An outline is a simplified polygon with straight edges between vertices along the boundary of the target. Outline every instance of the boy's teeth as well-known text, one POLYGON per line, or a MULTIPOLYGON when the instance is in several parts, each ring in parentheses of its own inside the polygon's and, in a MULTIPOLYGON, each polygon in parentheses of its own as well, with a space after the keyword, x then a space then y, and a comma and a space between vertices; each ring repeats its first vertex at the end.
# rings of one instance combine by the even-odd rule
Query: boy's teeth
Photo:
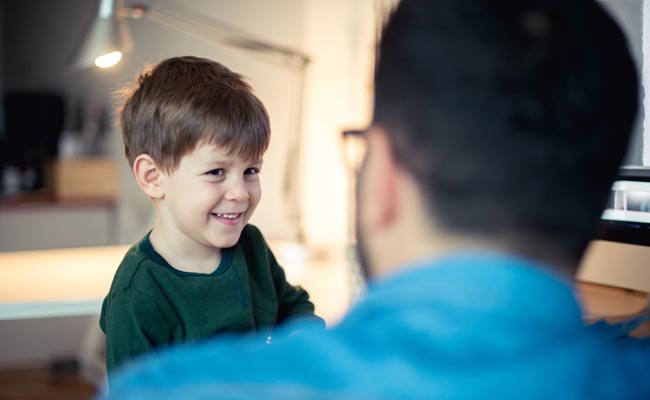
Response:
POLYGON ((217 217, 229 219, 234 219, 238 217, 239 216, 238 212, 237 214, 226 214, 216 213, 217 217))

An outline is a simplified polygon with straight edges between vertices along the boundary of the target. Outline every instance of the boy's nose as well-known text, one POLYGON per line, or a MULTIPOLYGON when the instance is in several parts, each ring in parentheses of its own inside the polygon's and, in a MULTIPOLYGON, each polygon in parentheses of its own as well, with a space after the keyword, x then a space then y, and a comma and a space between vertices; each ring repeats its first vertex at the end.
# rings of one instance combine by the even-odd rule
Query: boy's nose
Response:
POLYGON ((228 189, 225 196, 227 200, 236 201, 247 201, 250 197, 248 190, 244 181, 240 179, 233 182, 228 189))

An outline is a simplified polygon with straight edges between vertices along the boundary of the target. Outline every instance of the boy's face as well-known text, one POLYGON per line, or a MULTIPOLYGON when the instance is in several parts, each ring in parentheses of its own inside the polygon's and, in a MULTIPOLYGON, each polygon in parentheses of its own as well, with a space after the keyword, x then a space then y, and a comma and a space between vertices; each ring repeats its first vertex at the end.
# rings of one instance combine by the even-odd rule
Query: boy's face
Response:
POLYGON ((244 160, 235 154, 229 154, 217 146, 207 144, 199 146, 193 151, 182 158, 177 168, 170 174, 165 176, 164 198, 159 203, 160 209, 161 227, 165 232, 166 237, 175 241, 177 245, 185 244, 226 248, 234 246, 237 242, 244 227, 252 215, 261 197, 259 175, 262 165, 262 160, 244 160))

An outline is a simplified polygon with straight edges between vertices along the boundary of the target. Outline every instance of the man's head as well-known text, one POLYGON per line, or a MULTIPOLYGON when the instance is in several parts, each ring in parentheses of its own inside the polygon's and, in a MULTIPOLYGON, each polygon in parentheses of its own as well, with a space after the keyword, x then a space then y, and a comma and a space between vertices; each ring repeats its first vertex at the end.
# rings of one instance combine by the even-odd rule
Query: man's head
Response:
POLYGON ((200 144, 211 144, 250 160, 258 158, 267 150, 270 137, 270 127, 269 118, 265 108, 241 75, 233 72, 221 64, 207 59, 187 56, 167 59, 140 74, 133 85, 123 90, 124 103, 119 116, 125 147, 125 153, 131 167, 138 155, 147 154, 166 172, 171 172, 178 166, 182 157, 192 151, 200 144))
POLYGON ((366 247, 371 264, 379 263, 402 242, 386 250, 388 241, 403 237, 403 245, 435 231, 461 247, 474 242, 569 266, 576 265, 592 234, 605 203, 609 188, 624 154, 637 107, 637 75, 621 31, 595 1, 403 0, 390 18, 381 38, 375 78, 375 106, 373 124, 368 133, 369 151, 360 184, 360 243, 366 247))

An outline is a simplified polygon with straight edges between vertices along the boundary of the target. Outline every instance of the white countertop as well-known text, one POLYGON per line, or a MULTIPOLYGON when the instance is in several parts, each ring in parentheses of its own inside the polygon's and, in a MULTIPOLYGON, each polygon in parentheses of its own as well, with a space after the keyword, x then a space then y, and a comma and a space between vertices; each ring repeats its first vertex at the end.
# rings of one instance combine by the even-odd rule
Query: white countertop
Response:
MULTIPOLYGON (((108 291, 116 269, 129 246, 111 246, 0 253, 0 320, 98 314, 104 297, 108 291)), ((298 245, 286 242, 271 242, 270 246, 283 267, 290 282, 304 287, 309 293, 316 307, 316 312, 330 324, 335 323, 348 308, 350 295, 346 261, 342 251, 339 256, 317 257, 311 255, 298 245)))

